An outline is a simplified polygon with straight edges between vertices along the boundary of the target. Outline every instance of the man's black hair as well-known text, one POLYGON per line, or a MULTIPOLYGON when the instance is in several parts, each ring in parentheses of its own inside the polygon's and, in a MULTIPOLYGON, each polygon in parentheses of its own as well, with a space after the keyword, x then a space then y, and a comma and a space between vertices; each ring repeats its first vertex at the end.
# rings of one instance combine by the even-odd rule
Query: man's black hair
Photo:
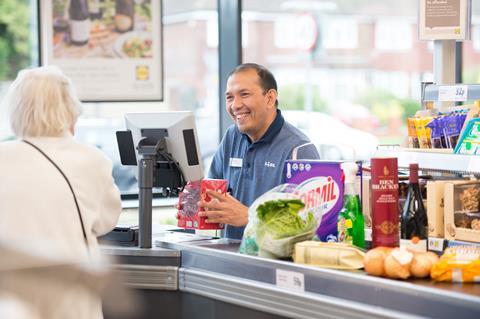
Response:
MULTIPOLYGON (((228 77, 229 77, 236 73, 249 70, 251 69, 255 70, 259 78, 260 85, 263 90, 263 94, 266 94, 269 90, 273 89, 278 92, 277 83, 272 73, 268 69, 261 65, 254 63, 245 63, 239 65, 229 73, 228 77)), ((275 106, 278 106, 278 99, 275 100, 275 106)))

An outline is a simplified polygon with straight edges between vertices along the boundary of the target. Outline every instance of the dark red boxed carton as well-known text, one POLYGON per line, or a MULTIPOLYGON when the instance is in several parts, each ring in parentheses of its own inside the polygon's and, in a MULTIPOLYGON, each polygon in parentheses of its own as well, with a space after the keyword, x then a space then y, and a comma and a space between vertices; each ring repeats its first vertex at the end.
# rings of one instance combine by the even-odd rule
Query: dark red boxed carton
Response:
POLYGON ((371 191, 372 213, 372 247, 384 246, 389 247, 399 247, 399 218, 398 199, 399 195, 398 172, 398 162, 397 158, 371 158, 371 191))
POLYGON ((190 229, 201 229, 205 230, 220 229, 224 229, 224 224, 216 223, 206 223, 206 217, 202 217, 198 216, 198 212, 205 210, 197 207, 197 202, 201 199, 207 202, 211 200, 210 196, 207 194, 207 190, 213 190, 225 195, 227 188, 227 181, 220 179, 204 179, 199 181, 188 182, 183 191, 179 194, 178 213, 178 217, 177 226, 180 227, 190 229))

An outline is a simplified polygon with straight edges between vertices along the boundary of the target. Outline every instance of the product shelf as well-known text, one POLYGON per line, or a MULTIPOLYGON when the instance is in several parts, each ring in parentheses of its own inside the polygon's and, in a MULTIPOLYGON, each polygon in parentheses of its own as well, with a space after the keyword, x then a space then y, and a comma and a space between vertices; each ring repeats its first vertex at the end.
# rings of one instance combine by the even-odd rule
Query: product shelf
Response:
POLYGON ((453 154, 453 150, 431 149, 420 149, 398 148, 391 148, 389 149, 378 149, 375 154, 375 157, 398 157, 398 168, 408 168, 410 163, 418 163, 421 170, 430 170, 451 173, 480 175, 480 156, 469 155, 453 154))
POLYGON ((434 101, 432 102, 441 101, 463 101, 480 100, 480 84, 463 84, 445 85, 427 84, 424 89, 422 102, 427 101, 434 101), (453 95, 446 99, 442 98, 442 93, 439 93, 447 90, 455 92, 457 88, 464 94, 453 95))

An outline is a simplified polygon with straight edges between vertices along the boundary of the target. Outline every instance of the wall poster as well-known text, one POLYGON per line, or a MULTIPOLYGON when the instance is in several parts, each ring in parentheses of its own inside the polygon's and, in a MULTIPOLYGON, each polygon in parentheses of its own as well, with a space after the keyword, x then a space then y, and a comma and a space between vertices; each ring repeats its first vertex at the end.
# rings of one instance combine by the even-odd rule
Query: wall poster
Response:
POLYGON ((42 65, 57 65, 71 78, 82 101, 155 101, 163 100, 163 86, 162 13, 161 0, 38 0, 40 23, 40 53, 42 65))
POLYGON ((471 0, 420 0, 419 5, 419 38, 422 40, 468 40, 470 35, 471 13, 471 0))

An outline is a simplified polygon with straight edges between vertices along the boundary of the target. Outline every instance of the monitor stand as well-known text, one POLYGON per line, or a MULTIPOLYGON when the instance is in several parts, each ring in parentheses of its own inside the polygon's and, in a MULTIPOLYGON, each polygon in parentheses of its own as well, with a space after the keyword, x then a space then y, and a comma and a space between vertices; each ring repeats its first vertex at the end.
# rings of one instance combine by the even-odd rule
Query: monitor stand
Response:
POLYGON ((144 138, 140 140, 137 147, 138 153, 141 158, 137 164, 132 135, 131 131, 117 131, 116 134, 120 153, 121 161, 123 165, 138 165, 139 205, 138 247, 142 248, 152 248, 152 209, 153 187, 163 187, 163 195, 166 196, 172 195, 176 196, 186 183, 182 171, 177 162, 168 152, 166 141, 169 132, 165 129, 142 129, 141 132, 144 138))
POLYGON ((143 139, 138 146, 139 154, 143 157, 139 160, 138 167, 139 205, 139 238, 138 243, 140 248, 152 248, 152 191, 154 175, 154 171, 156 163, 156 157, 160 143, 156 143, 155 145, 142 144, 143 139))
POLYGON ((184 186, 185 182, 183 175, 175 159, 166 156, 168 153, 165 138, 162 131, 158 131, 158 136, 154 138, 148 137, 141 140, 138 145, 138 152, 141 157, 138 164, 139 207, 139 229, 138 244, 140 248, 152 248, 152 187, 164 187, 164 196, 177 195, 180 189, 184 186))

